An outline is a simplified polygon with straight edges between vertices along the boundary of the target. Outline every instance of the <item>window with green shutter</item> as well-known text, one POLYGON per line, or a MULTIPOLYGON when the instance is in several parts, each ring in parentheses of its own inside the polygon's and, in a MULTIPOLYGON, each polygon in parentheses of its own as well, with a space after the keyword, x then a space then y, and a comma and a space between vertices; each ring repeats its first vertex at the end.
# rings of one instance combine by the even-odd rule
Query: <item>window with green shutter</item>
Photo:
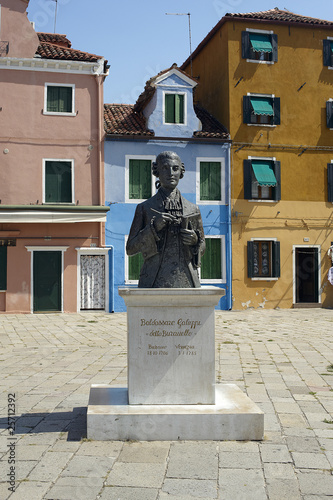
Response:
POLYGON ((46 111, 50 113, 73 113, 73 86, 60 86, 48 85, 47 88, 46 107, 46 111))
POLYGON ((7 288, 7 246, 0 246, 0 290, 6 290, 7 288))
POLYGON ((200 163, 200 200, 205 201, 221 201, 221 162, 216 162, 205 161, 200 163))
POLYGON ((141 252, 137 254, 132 256, 128 256, 128 280, 131 281, 139 280, 140 272, 142 266, 144 261, 143 257, 141 252))
POLYGON ((170 94, 166 93, 165 96, 165 123, 182 124, 184 123, 184 94, 170 94))
POLYGON ((50 160, 45 162, 45 203, 72 203, 72 161, 56 161, 50 160))
POLYGON ((152 173, 151 166, 151 160, 143 159, 129 159, 129 199, 146 199, 150 197, 152 189, 151 182, 151 177, 152 173))
POLYGON ((201 280, 220 280, 224 277, 222 275, 221 254, 221 238, 213 238, 205 237, 206 249, 201 261, 201 280))

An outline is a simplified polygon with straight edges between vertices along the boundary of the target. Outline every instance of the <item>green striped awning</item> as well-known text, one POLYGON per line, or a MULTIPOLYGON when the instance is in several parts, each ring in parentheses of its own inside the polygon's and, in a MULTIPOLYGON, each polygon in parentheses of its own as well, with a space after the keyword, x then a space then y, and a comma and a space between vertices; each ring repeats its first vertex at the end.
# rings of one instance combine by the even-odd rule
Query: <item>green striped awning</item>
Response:
POLYGON ((259 97, 250 97, 250 101, 255 115, 265 115, 272 116, 274 115, 274 111, 272 105, 272 100, 271 98, 259 97))
POLYGON ((251 33, 250 36, 250 42, 252 46, 252 49, 256 52, 262 52, 271 53, 272 51, 272 46, 269 35, 251 33))
POLYGON ((259 186, 267 186, 272 187, 276 186, 277 182, 271 162, 259 161, 252 160, 252 167, 255 177, 258 182, 259 186))

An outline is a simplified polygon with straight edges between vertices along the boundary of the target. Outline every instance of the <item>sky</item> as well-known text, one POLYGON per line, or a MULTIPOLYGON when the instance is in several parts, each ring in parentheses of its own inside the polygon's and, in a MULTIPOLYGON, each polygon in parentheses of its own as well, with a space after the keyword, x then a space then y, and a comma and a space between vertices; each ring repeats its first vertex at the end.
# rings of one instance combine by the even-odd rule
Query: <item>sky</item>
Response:
POLYGON ((189 18, 190 22, 192 51, 227 12, 232 13, 256 12, 276 7, 288 10, 298 14, 333 21, 333 0, 321 0, 316 2, 309 0, 147 0, 57 0, 31 0, 27 9, 29 20, 35 22, 36 31, 65 34, 72 43, 72 48, 100 55, 107 59, 110 66, 109 75, 104 82, 104 102, 134 104, 138 96, 143 90, 146 81, 160 71, 168 68, 174 63, 181 65, 190 54, 189 18), (187 14, 185 15, 165 15, 167 14, 187 14))

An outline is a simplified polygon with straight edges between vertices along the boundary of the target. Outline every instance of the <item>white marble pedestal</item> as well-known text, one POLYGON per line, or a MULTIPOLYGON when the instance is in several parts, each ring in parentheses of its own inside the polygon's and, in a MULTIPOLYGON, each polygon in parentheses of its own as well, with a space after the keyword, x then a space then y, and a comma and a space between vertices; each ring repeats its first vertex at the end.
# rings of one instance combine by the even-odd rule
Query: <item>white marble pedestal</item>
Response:
POLYGON ((89 439, 104 440, 176 440, 180 439, 199 440, 259 440, 263 438, 264 416, 260 409, 234 384, 215 385, 215 306, 225 291, 217 287, 203 287, 198 289, 156 289, 120 288, 119 293, 124 299, 127 307, 128 329, 128 388, 119 388, 102 385, 92 386, 89 399, 87 421, 87 435, 89 439))

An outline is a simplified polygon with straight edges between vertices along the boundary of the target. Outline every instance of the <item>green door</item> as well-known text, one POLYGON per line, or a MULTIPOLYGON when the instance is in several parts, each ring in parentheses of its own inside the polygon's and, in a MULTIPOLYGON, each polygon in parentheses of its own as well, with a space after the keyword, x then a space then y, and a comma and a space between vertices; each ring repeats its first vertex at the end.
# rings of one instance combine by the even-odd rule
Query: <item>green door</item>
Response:
POLYGON ((61 311, 61 251, 34 251, 33 256, 33 308, 34 312, 61 311))

